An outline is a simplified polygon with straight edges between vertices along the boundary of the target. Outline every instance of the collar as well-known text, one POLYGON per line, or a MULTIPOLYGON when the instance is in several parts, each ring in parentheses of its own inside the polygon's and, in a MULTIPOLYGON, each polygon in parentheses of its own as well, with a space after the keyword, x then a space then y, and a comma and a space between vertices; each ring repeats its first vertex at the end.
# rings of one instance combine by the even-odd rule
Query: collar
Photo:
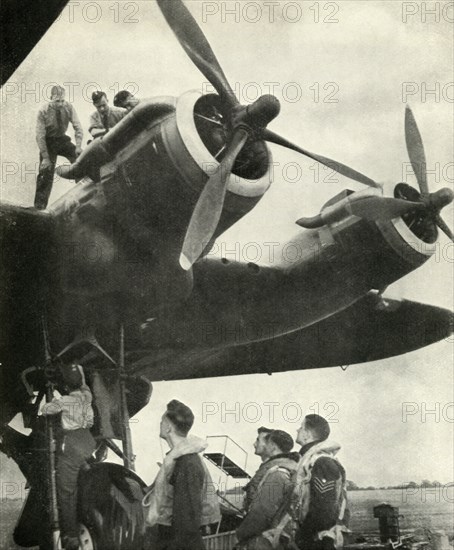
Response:
POLYGON ((208 445, 205 440, 192 435, 189 435, 172 448, 167 454, 171 454, 172 458, 175 459, 188 454, 192 454, 199 453, 205 450, 208 445))
POLYGON ((311 455, 319 453, 330 454, 334 456, 341 448, 339 444, 328 439, 327 440, 312 442, 307 444, 301 448, 300 453, 302 456, 311 455))
POLYGON ((49 102, 48 104, 49 108, 53 109, 54 110, 60 110, 58 109, 64 110, 66 108, 67 104, 66 100, 62 105, 61 107, 56 105, 52 102, 49 102))
POLYGON ((313 441, 311 442, 306 444, 302 446, 299 452, 300 455, 303 456, 305 455, 307 451, 317 444, 321 442, 319 441, 313 441))
POLYGON ((296 462, 300 461, 299 460, 299 454, 294 452, 289 452, 291 453, 281 453, 273 456, 263 463, 263 465, 267 464, 274 460, 284 458, 292 460, 296 462))

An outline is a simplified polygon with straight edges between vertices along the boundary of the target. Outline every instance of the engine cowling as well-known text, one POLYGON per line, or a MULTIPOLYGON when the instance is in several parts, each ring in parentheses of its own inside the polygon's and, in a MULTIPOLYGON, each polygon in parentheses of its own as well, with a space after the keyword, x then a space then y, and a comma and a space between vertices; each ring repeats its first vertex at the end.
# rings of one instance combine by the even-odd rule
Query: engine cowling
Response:
MULTIPOLYGON (((107 201, 107 209, 113 210, 127 230, 129 225, 138 234, 141 228, 154 234, 154 238, 168 248, 170 242, 180 251, 189 221, 200 194, 210 175, 219 167, 223 152, 228 144, 227 118, 220 97, 214 94, 202 95, 197 92, 188 92, 179 98, 158 98, 143 101, 103 138, 94 141, 72 167, 60 169, 62 177, 81 177, 88 175, 101 180, 107 201)), ((229 180, 223 212, 213 240, 253 208, 271 185, 271 155, 264 141, 250 140, 238 157, 229 180)), ((64 198, 51 207, 58 216, 65 209, 64 198)))

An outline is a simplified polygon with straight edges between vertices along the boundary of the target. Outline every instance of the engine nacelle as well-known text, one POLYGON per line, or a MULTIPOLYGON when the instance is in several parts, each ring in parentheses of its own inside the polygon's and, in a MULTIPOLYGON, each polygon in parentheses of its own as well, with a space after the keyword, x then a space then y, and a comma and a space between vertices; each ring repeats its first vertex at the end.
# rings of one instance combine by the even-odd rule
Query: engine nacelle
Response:
MULTIPOLYGON (((80 178, 88 176, 95 182, 84 181, 51 206, 64 242, 72 245, 64 247, 61 279, 64 292, 93 297, 123 291, 150 313, 163 303, 168 307, 188 296, 192 288, 192 275, 181 270, 179 259, 186 231, 197 201, 210 175, 219 167, 221 154, 228 144, 227 117, 223 113, 224 106, 218 95, 204 95, 189 91, 178 99, 163 97, 143 101, 101 139, 95 139, 72 166, 59 168, 62 176, 80 178)), ((255 206, 271 184, 270 153, 263 141, 250 141, 239 154, 228 184, 222 216, 210 243, 200 243, 202 249, 208 250, 216 237, 235 223, 255 206)))
POLYGON ((352 254, 352 264, 363 269, 368 265, 367 271, 374 288, 383 288, 424 264, 436 251, 436 240, 438 233, 435 225, 427 221, 422 222, 423 218, 417 212, 385 221, 367 222, 349 213, 349 203, 357 197, 369 194, 380 194, 393 197, 397 196, 398 184, 384 185, 380 190, 368 189, 355 193, 347 190, 332 199, 322 208, 321 217, 339 218, 320 230, 321 234, 329 232, 335 241, 342 245, 345 254, 352 254))
MULTIPOLYGON (((139 234, 141 229, 152 232, 155 239, 166 247, 171 243, 180 250, 194 208, 207 180, 218 168, 229 138, 228 119, 224 114, 224 107, 219 96, 212 94, 203 96, 197 92, 188 92, 177 99, 166 97, 143 101, 103 138, 94 141, 84 152, 72 167, 60 168, 60 174, 64 177, 83 177, 87 175, 96 180, 101 179, 107 202, 107 210, 113 211, 123 227, 139 234)), ((264 142, 250 140, 239 154, 228 183, 223 213, 213 239, 235 223, 255 206, 271 184, 271 155, 264 142)), ((64 197, 51 208, 59 216, 65 208, 64 197)))
MULTIPOLYGON (((349 307, 374 290, 381 291, 426 262, 435 252, 437 243, 422 239, 411 230, 411 220, 396 219, 384 222, 370 222, 347 213, 337 221, 316 229, 299 230, 289 240, 272 248, 269 266, 210 258, 194 265, 194 289, 188 301, 167 319, 161 319, 144 332, 144 341, 153 348, 177 344, 182 346, 208 348, 228 347, 268 339, 308 327, 349 307)), ((344 208, 343 202, 353 192, 345 191, 329 201, 324 208, 344 208)), ((395 192, 393 188, 384 192, 395 192)))

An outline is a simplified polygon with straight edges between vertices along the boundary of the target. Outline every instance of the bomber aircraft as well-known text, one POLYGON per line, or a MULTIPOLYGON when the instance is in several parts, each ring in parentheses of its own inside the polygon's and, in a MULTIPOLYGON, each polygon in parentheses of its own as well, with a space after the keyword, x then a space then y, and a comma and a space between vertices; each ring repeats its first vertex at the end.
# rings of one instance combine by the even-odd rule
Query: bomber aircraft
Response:
MULTIPOLYGON (((39 404, 52 397, 58 361, 76 361, 85 367, 98 406, 97 437, 124 459, 124 467, 102 462, 102 456, 83 473, 80 483, 80 520, 88 548, 139 548, 142 542, 140 499, 145 485, 134 472, 128 419, 148 403, 153 381, 307 369, 368 362, 405 353, 444 339, 452 333, 452 313, 444 309, 405 300, 392 300, 382 297, 386 288, 430 260, 435 252, 440 229, 452 240, 454 236, 439 214, 454 198, 448 187, 432 193, 428 184, 424 145, 411 109, 405 112, 405 133, 408 155, 418 181, 418 189, 401 182, 386 187, 348 166, 295 145, 269 128, 281 110, 278 99, 266 94, 248 106, 240 104, 199 25, 181 0, 156 0, 164 17, 186 53, 217 92, 205 95, 190 91, 181 96, 144 99, 105 137, 92 141, 73 165, 59 167, 60 177, 81 181, 45 211, 0 204, 1 288, 2 450, 15 459, 32 488, 13 536, 21 546, 58 547, 58 528, 53 479, 52 425, 40 426, 39 404), (297 234, 291 241, 303 253, 293 260, 266 266, 209 256, 215 240, 255 208, 270 186, 271 145, 284 147, 310 158, 365 186, 360 192, 347 189, 331 198, 317 214, 296 220, 297 234), (6 426, 18 412, 34 431, 26 437, 6 426), (92 262, 80 251, 92 247, 103 252, 92 262), (112 440, 122 439, 122 450, 112 440)), ((65 4, 56 2, 47 11, 48 26, 65 4)), ((33 44, 29 44, 12 64, 17 66, 33 44)), ((31 40, 36 42, 45 30, 35 29, 31 40)))

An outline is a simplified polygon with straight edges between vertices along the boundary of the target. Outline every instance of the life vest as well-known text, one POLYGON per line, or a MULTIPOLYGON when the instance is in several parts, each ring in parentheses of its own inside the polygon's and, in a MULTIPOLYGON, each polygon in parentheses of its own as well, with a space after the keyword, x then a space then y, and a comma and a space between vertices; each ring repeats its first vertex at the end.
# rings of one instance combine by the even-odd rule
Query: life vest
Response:
POLYGON ((243 507, 245 512, 247 513, 253 501, 257 496, 258 493, 264 482, 272 472, 276 471, 278 467, 283 468, 283 471, 293 475, 297 462, 288 458, 287 456, 271 457, 267 462, 262 463, 255 475, 243 489, 246 492, 243 507))
MULTIPOLYGON (((310 505, 310 484, 312 476, 312 470, 315 463, 320 457, 328 457, 337 461, 335 455, 341 447, 335 442, 323 441, 311 447, 299 461, 294 479, 294 487, 290 502, 286 503, 286 507, 282 509, 276 526, 261 535, 267 539, 273 549, 283 548, 281 541, 285 540, 286 548, 296 548, 294 541, 297 528, 302 524, 308 513, 310 505)), ((343 542, 343 537, 342 533, 347 531, 343 521, 347 505, 346 476, 342 474, 341 478, 337 483, 336 491, 338 495, 339 507, 338 521, 331 529, 318 532, 316 538, 321 541, 324 537, 332 538, 336 549, 342 548, 343 542)))
MULTIPOLYGON (((258 498, 262 491, 270 491, 269 498, 274 499, 273 485, 267 485, 268 479, 271 475, 277 472, 281 473, 289 480, 293 482, 295 476, 297 464, 295 461, 286 457, 280 457, 268 462, 266 469, 260 472, 260 477, 259 482, 254 488, 254 498, 258 498)), ((269 530, 246 541, 238 547, 245 550, 267 550, 271 547, 269 541, 263 535, 271 530, 269 530)), ((281 511, 288 506, 285 498, 270 524, 274 527, 276 524, 276 519, 281 517, 281 511)), ((292 493, 286 497, 290 498, 292 493)), ((279 546, 271 548, 280 548, 279 546)))
MULTIPOLYGON (((173 487, 169 480, 174 467, 174 461, 164 462, 159 472, 154 483, 154 488, 157 498, 158 524, 168 526, 172 526, 173 504, 173 487)), ((204 482, 202 492, 202 501, 201 526, 209 525, 220 521, 221 517, 219 503, 216 488, 212 480, 204 460, 199 455, 204 471, 204 482)), ((168 454, 168 458, 177 458, 189 454, 199 453, 207 447, 205 442, 194 436, 189 436, 186 440, 177 446, 168 454)))

